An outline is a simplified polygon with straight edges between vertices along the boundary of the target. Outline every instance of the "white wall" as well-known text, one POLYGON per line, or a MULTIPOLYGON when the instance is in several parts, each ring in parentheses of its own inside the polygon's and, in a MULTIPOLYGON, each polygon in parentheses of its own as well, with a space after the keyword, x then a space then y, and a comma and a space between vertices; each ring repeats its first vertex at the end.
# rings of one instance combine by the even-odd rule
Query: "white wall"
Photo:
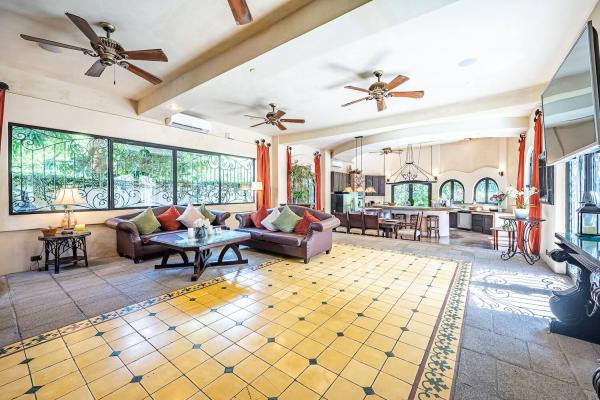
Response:
MULTIPOLYGON (((166 126, 161 122, 139 118, 134 114, 124 116, 56 102, 30 97, 12 92, 8 92, 6 99, 1 147, 0 164, 4 173, 0 174, 0 215, 0 252, 9 262, 0 263, 0 275, 29 269, 29 257, 40 252, 41 244, 37 241, 38 229, 50 225, 60 225, 61 214, 8 215, 8 151, 8 123, 13 122, 147 142, 220 152, 256 158, 256 147, 253 141, 263 136, 251 132, 222 124, 214 123, 210 136, 166 126)), ((108 218, 126 213, 118 211, 104 211, 78 212, 77 217, 79 222, 88 225, 93 233, 89 241, 89 250, 92 257, 115 255, 114 231, 104 227, 103 222, 108 218)), ((234 212, 251 210, 255 208, 253 204, 216 206, 212 208, 234 212)), ((235 223, 233 216, 228 222, 235 223)))

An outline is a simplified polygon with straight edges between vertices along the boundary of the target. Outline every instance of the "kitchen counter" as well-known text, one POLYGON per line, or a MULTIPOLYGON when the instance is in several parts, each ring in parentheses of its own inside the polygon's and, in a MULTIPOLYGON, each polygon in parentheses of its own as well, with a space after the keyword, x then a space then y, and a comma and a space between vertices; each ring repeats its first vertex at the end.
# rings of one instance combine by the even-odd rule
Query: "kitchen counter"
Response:
POLYGON ((397 206, 383 205, 377 206, 369 207, 365 209, 373 209, 396 210, 420 211, 447 211, 445 212, 459 211, 461 208, 453 207, 426 207, 404 206, 397 206))
MULTIPOLYGON (((424 216, 433 215, 438 216, 439 220, 439 231, 440 237, 448 237, 450 234, 450 223, 449 216, 450 212, 455 212, 459 210, 459 208, 451 207, 424 207, 402 206, 395 206, 384 205, 380 206, 374 206, 365 209, 380 209, 390 211, 399 211, 408 215, 415 214, 422 212, 424 216)), ((426 224, 424 217, 421 231, 423 236, 426 235, 426 224)))

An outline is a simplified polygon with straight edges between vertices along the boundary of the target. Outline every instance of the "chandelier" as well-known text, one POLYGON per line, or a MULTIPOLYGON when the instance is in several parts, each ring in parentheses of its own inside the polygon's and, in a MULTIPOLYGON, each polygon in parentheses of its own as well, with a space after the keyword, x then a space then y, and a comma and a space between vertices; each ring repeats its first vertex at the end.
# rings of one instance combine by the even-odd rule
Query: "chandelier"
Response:
POLYGON ((407 181, 414 181, 435 182, 436 180, 433 176, 426 171, 417 164, 415 163, 414 159, 413 144, 407 145, 405 160, 398 170, 393 173, 388 180, 388 183, 397 183, 407 181))

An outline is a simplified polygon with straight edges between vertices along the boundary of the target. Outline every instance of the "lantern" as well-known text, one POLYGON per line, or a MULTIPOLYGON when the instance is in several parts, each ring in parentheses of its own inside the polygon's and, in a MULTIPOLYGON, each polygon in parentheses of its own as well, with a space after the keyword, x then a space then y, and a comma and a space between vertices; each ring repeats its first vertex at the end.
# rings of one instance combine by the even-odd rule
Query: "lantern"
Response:
POLYGON ((600 236, 600 208, 597 207, 595 199, 594 193, 588 192, 582 197, 582 206, 577 210, 578 218, 578 223, 577 234, 580 236, 600 236))

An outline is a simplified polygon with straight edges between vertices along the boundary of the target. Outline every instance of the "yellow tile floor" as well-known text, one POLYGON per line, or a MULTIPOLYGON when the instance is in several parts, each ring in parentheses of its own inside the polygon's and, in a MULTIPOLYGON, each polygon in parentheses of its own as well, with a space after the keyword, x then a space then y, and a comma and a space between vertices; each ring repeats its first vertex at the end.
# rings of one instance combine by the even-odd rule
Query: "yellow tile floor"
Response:
POLYGON ((170 399, 280 399, 389 399, 450 398, 470 273, 469 263, 336 244, 331 254, 316 257, 307 265, 291 260, 277 261, 185 289, 36 337, 0 349, 0 399, 170 399))

